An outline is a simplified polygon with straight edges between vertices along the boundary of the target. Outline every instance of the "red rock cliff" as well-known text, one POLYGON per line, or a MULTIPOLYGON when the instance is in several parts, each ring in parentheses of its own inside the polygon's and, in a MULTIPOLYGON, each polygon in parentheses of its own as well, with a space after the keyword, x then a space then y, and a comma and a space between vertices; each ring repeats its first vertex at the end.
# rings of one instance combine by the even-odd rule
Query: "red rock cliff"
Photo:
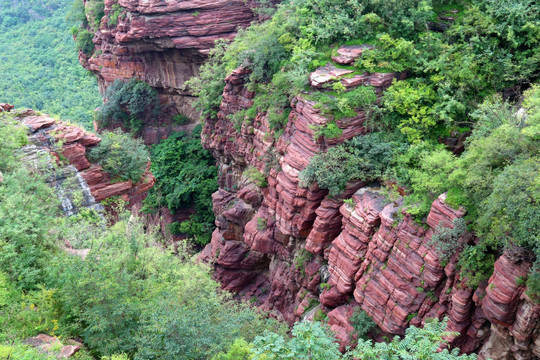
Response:
MULTIPOLYGON (((386 333, 403 334, 408 325, 421 325, 426 318, 449 317, 448 329, 460 333, 451 341, 465 352, 480 351, 481 359, 530 359, 540 356, 540 339, 539 306, 528 299, 517 280, 529 270, 530 263, 512 261, 506 254, 497 259, 492 277, 475 290, 468 288, 456 268, 456 256, 444 267, 429 242, 436 228, 441 223, 452 227, 452 220, 465 215, 464 209, 456 210, 446 205, 444 193, 433 204, 425 228, 417 225, 401 207, 400 200, 394 203, 386 200, 377 187, 369 187, 363 182, 350 183, 342 196, 329 198, 326 191, 313 186, 308 188, 300 186, 298 176, 314 155, 355 136, 365 134, 365 114, 361 112, 356 117, 336 122, 344 132, 339 139, 314 139, 314 127, 331 121, 305 97, 299 96, 293 100, 289 121, 282 135, 276 140, 264 115, 260 113, 252 124, 244 124, 238 134, 227 116, 236 111, 250 107, 254 96, 244 85, 250 72, 244 69, 239 69, 228 76, 220 111, 215 119, 207 119, 202 136, 203 146, 212 151, 218 163, 220 189, 213 197, 217 228, 213 234, 211 242, 200 255, 201 259, 214 265, 216 277, 224 288, 238 293, 242 298, 255 300, 260 307, 291 323, 303 317, 312 317, 317 308, 328 314, 329 323, 344 346, 354 342, 350 318, 355 308, 360 306, 386 333), (268 186, 260 187, 248 178, 246 169, 253 167, 267 175, 268 186), (345 204, 343 200, 352 196, 355 206, 345 204), (403 221, 395 220, 397 212, 404 212, 403 221)), ((379 95, 399 74, 365 74, 341 80, 347 87, 373 85, 379 95)), ((311 83, 315 87, 342 74, 330 65, 312 74, 311 83)), ((468 236, 463 240, 471 242, 475 239, 468 236)))
POLYGON ((191 106, 193 98, 188 90, 183 89, 185 81, 197 73, 199 67, 217 39, 232 39, 239 27, 247 27, 254 17, 248 2, 241 0, 198 0, 194 1, 128 0, 105 0, 105 15, 101 20, 99 28, 94 37, 95 49, 93 54, 89 57, 80 52, 80 61, 83 66, 97 75, 99 86, 102 92, 112 82, 117 79, 139 78, 158 90, 166 114, 165 119, 156 119, 154 123, 145 125, 144 136, 146 143, 155 143, 160 138, 168 136, 173 129, 166 117, 177 113, 181 113, 193 119, 199 118, 191 106), (120 5, 120 15, 116 25, 110 25, 110 15, 114 13, 113 5, 120 5))

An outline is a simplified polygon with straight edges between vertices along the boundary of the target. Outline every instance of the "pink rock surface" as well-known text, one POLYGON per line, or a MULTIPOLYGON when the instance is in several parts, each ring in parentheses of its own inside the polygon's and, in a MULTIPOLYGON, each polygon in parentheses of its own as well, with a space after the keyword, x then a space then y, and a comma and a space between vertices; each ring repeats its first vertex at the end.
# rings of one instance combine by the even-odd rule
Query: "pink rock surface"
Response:
POLYGON ((370 45, 354 45, 352 46, 344 46, 340 47, 337 51, 337 55, 332 57, 333 61, 340 64, 347 65, 353 64, 362 54, 365 50, 374 48, 370 45))

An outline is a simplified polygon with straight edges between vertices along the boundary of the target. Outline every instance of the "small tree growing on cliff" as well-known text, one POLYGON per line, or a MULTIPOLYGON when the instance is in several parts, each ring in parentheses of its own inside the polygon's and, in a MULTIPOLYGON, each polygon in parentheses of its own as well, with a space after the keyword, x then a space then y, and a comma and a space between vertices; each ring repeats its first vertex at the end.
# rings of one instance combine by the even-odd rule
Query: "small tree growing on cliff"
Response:
POLYGON ((140 139, 135 139, 118 129, 113 132, 106 132, 102 134, 102 140, 100 144, 91 150, 88 157, 91 161, 98 162, 106 172, 110 174, 111 178, 124 181, 131 180, 134 182, 139 182, 146 169, 149 159, 149 154, 146 148, 140 139))
POLYGON ((104 97, 104 103, 97 113, 97 118, 100 123, 105 126, 114 121, 119 121, 122 125, 131 130, 137 132, 141 130, 144 122, 158 115, 159 111, 159 99, 157 91, 144 82, 135 78, 133 78, 126 82, 117 79, 106 89, 104 97))

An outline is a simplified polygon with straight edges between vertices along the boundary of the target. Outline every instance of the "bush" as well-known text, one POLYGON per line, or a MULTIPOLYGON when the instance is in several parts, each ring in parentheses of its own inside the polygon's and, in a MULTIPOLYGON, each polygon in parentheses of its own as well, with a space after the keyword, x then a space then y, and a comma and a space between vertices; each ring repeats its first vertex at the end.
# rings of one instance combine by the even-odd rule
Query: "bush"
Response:
POLYGON ((120 215, 120 221, 92 242, 92 250, 85 260, 61 253, 51 264, 50 284, 57 288, 57 297, 62 316, 59 323, 63 331, 81 338, 97 355, 106 356, 123 353, 134 359, 176 359, 180 358, 197 359, 207 359, 230 346, 236 338, 242 337, 250 340, 272 324, 263 320, 246 306, 228 301, 229 295, 218 291, 220 285, 212 280, 208 269, 201 266, 180 248, 167 250, 154 245, 159 242, 154 233, 146 231, 141 221, 128 213, 120 215))
POLYGON ((77 48, 85 54, 85 55, 90 56, 94 51, 95 46, 93 42, 94 33, 91 32, 83 28, 76 28, 76 27, 71 30, 72 35, 75 37, 77 48))
POLYGON ((262 188, 268 186, 268 181, 267 183, 266 175, 260 171, 255 167, 249 167, 244 171, 243 175, 244 175, 258 186, 262 188))
POLYGON ((318 155, 312 158, 307 168, 301 172, 299 177, 303 185, 308 186, 316 181, 321 188, 328 189, 330 196, 336 196, 344 191, 348 182, 356 180, 373 181, 382 178, 393 162, 394 156, 404 145, 398 141, 391 140, 381 133, 374 133, 363 136, 359 136, 339 146, 329 149, 326 153, 318 155))
POLYGON ((38 285, 44 281, 44 269, 49 261, 51 249, 55 241, 54 235, 49 233, 51 226, 57 222, 55 218, 59 215, 59 203, 53 189, 46 185, 40 177, 34 177, 24 166, 10 173, 4 173, 4 179, 0 186, 0 269, 19 287, 23 289, 36 289, 38 285))
POLYGON ((118 129, 113 132, 105 132, 101 134, 102 141, 94 148, 89 152, 88 157, 90 161, 99 163, 110 176, 114 180, 139 182, 142 176, 145 172, 149 161, 149 154, 141 139, 134 138, 118 129))
POLYGON ((465 220, 462 218, 457 218, 453 220, 453 227, 445 227, 442 223, 438 225, 430 240, 429 245, 434 247, 441 263, 443 266, 447 264, 451 257, 461 248, 462 244, 460 241, 467 230, 465 220))
POLYGON ((350 320, 355 332, 359 339, 367 339, 369 332, 377 328, 376 323, 359 307, 355 309, 355 310, 350 320))
POLYGON ((141 130, 144 123, 157 116, 159 112, 159 99, 157 91, 144 82, 137 79, 133 78, 126 82, 116 79, 106 90, 104 96, 104 103, 100 108, 97 114, 98 119, 104 127, 115 121, 120 121, 120 123, 129 129, 136 132, 141 130))
POLYGON ((372 104, 377 100, 375 93, 374 88, 370 86, 361 86, 348 92, 317 92, 307 97, 317 102, 314 108, 320 108, 326 116, 332 116, 336 120, 353 117, 357 116, 360 109, 372 104))
POLYGON ((488 253, 488 251, 486 247, 482 245, 476 246, 465 246, 465 247, 459 258, 458 265, 460 272, 461 280, 465 280, 467 285, 471 288, 476 288, 483 280, 487 280, 493 272, 495 259, 493 255, 488 253))

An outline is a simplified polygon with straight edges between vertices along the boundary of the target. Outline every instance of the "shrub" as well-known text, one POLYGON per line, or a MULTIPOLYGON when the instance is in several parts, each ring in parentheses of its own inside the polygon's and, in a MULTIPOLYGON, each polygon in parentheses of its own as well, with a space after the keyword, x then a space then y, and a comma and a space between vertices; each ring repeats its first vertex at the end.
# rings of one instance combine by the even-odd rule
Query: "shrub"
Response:
POLYGON ((95 33, 99 28, 101 20, 105 15, 104 9, 105 5, 103 0, 88 0, 85 4, 85 9, 86 17, 91 28, 95 33))
POLYGON ((373 87, 369 86, 362 86, 347 92, 317 92, 307 97, 319 103, 314 108, 322 108, 324 115, 332 116, 336 120, 357 116, 359 109, 372 104, 377 100, 373 87))
POLYGON ((135 78, 133 78, 126 82, 116 79, 106 90, 104 96, 104 103, 98 111, 97 116, 98 120, 105 126, 115 121, 120 121, 121 124, 133 131, 140 131, 145 121, 148 121, 159 114, 159 99, 157 91, 144 82, 135 78))
POLYGON ((459 258, 458 265, 461 271, 460 275, 462 280, 466 280, 466 283, 469 287, 474 288, 478 286, 480 282, 489 278, 493 272, 494 262, 494 256, 488 253, 488 249, 483 245, 473 246, 466 245, 459 258))
POLYGON ((453 220, 453 227, 445 227, 441 222, 437 227, 434 234, 432 236, 429 245, 434 247, 441 263, 441 264, 446 265, 452 256, 460 249, 462 245, 460 241, 464 235, 467 229, 465 220, 462 218, 457 218, 453 220))
POLYGON ((179 125, 184 125, 190 122, 190 118, 183 114, 177 114, 173 116, 172 120, 174 124, 179 125))
POLYGON ((146 170, 149 160, 149 154, 141 139, 134 138, 118 129, 112 132, 105 132, 101 134, 102 141, 88 153, 89 160, 99 163, 103 168, 110 175, 113 180, 125 181, 130 180, 134 182, 140 181, 142 176, 146 170))
POLYGON ((255 167, 251 166, 246 169, 243 174, 249 179, 254 182, 257 186, 264 188, 264 187, 268 186, 268 181, 267 183, 266 175, 260 171, 255 167))
POLYGON ((356 349, 352 351, 352 355, 356 358, 368 360, 400 358, 410 358, 412 355, 415 360, 443 360, 452 359, 473 360, 477 358, 476 354, 466 355, 467 354, 459 355, 459 349, 455 348, 450 351, 448 349, 448 340, 449 336, 456 333, 446 331, 447 320, 440 322, 435 319, 428 320, 422 329, 411 325, 406 331, 405 337, 401 338, 397 336, 390 342, 386 343, 384 342, 373 344, 371 340, 359 340, 356 349), (438 350, 442 347, 442 351, 438 350))
POLYGON ((35 177, 23 166, 10 173, 4 173, 4 179, 0 186, 0 269, 19 287, 23 289, 36 289, 38 285, 43 282, 45 278, 44 269, 49 262, 50 252, 55 240, 53 235, 49 233, 52 224, 56 223, 56 218, 59 214, 59 204, 54 190, 47 186, 41 178, 35 177))
POLYGON ((118 24, 118 20, 120 16, 124 10, 124 8, 120 5, 118 3, 114 3, 112 6, 112 8, 113 12, 109 15, 109 19, 108 24, 110 26, 115 26, 118 24))
POLYGON ((2 140, 2 146, 0 146, 0 172, 5 172, 13 170, 20 165, 19 162, 19 155, 18 157, 15 151, 28 144, 28 140, 27 131, 24 127, 20 126, 13 120, 12 116, 5 113, 0 113, 0 137, 2 140))
POLYGON ((77 28, 75 27, 71 29, 71 34, 75 37, 76 43, 77 48, 85 54, 85 55, 90 56, 94 51, 95 46, 93 42, 94 33, 91 32, 83 28, 77 28))
POLYGON ((355 309, 355 310, 350 320, 355 332, 359 339, 366 339, 369 332, 377 328, 376 323, 359 307, 355 309))
POLYGON ((300 179, 302 184, 306 186, 316 182, 321 188, 328 189, 330 196, 336 196, 343 192, 348 182, 355 180, 373 181, 383 177, 388 167, 392 164, 394 157, 394 153, 404 145, 397 141, 385 141, 385 135, 381 133, 374 133, 363 136, 359 136, 339 146, 329 149, 326 153, 318 155, 312 158, 307 168, 300 173, 300 179))

